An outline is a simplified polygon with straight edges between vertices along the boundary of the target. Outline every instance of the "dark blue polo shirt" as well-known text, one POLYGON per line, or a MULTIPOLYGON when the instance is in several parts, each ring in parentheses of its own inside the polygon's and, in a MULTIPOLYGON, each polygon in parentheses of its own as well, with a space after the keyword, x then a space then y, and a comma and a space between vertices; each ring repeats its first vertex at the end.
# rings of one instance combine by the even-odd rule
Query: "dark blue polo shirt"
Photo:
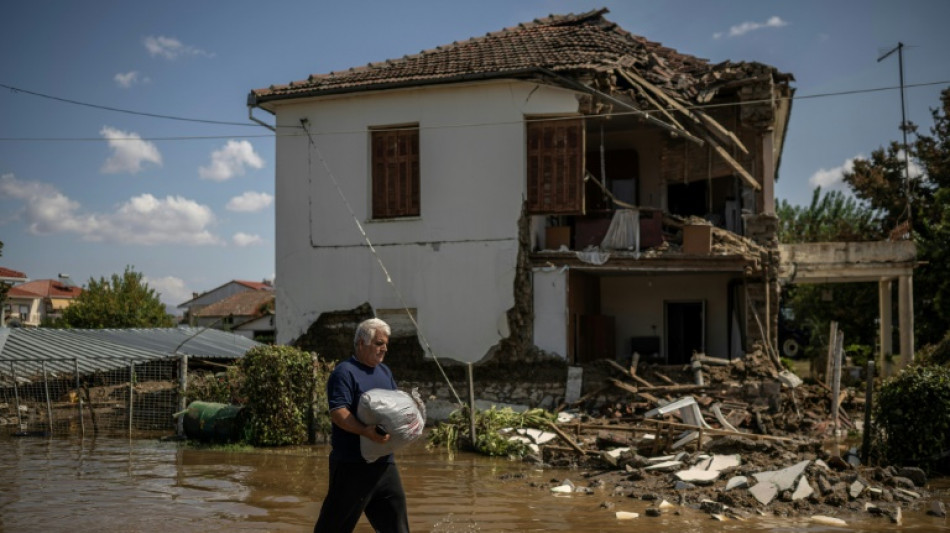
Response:
MULTIPOLYGON (((356 417, 360 398, 363 393, 375 388, 390 390, 397 388, 390 369, 382 363, 373 368, 365 365, 353 357, 337 364, 327 380, 327 395, 330 412, 344 406, 356 417)), ((360 451, 360 436, 346 431, 333 423, 331 437, 332 450, 330 456, 330 461, 351 462, 365 462, 360 451)), ((377 460, 377 462, 395 462, 391 453, 377 460)))

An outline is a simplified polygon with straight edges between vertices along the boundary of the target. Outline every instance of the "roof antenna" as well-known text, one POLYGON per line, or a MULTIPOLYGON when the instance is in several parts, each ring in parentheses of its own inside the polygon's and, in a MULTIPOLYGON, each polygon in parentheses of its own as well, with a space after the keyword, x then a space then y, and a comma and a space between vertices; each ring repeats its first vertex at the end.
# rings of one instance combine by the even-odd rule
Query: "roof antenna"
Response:
POLYGON ((908 226, 910 226, 912 217, 911 208, 910 178, 909 173, 909 157, 907 139, 907 133, 913 126, 907 122, 906 117, 904 90, 903 43, 898 41, 897 46, 879 57, 876 62, 881 62, 896 51, 898 53, 901 107, 901 123, 900 128, 903 135, 904 167, 905 189, 905 194, 907 202, 907 214, 908 226))

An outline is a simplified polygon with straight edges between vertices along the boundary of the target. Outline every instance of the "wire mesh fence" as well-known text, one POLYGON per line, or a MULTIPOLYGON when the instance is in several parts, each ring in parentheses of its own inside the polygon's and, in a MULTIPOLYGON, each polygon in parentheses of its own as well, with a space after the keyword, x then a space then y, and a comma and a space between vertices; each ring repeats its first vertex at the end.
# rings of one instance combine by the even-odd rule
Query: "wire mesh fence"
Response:
POLYGON ((116 359, 105 365, 106 369, 82 372, 77 359, 0 360, 0 434, 15 435, 126 435, 134 437, 173 433, 176 429, 176 420, 173 415, 183 407, 185 385, 180 376, 187 375, 187 356, 145 362, 116 359))

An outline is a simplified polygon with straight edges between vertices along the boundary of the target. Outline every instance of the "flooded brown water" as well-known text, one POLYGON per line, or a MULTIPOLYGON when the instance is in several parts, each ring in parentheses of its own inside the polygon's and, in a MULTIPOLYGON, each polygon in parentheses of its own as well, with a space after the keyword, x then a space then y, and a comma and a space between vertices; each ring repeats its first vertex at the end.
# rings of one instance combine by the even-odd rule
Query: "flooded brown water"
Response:
MULTIPOLYGON (((249 531, 310 532, 326 490, 328 446, 314 446, 244 451, 194 448, 181 443, 118 439, 0 439, 0 532, 204 532, 249 531)), ((592 495, 554 496, 546 487, 548 481, 568 479, 584 484, 578 471, 542 470, 519 462, 426 450, 423 445, 415 445, 397 456, 409 501, 410 524, 413 531, 449 533, 505 531, 668 532, 810 531, 893 531, 896 527, 886 520, 838 516, 849 521, 847 528, 823 526, 800 519, 761 517, 745 521, 716 522, 704 513, 689 509, 655 518, 642 516, 649 503, 610 495, 605 488, 592 495), (642 517, 624 522, 615 518, 615 511, 638 511, 642 517), (601 508, 602 501, 616 504, 612 511, 601 508)), ((904 531, 950 531, 947 520, 928 516, 921 512, 904 512, 904 531)), ((356 531, 371 532, 364 518, 356 531)), ((936 492, 948 502, 946 489, 936 492)))

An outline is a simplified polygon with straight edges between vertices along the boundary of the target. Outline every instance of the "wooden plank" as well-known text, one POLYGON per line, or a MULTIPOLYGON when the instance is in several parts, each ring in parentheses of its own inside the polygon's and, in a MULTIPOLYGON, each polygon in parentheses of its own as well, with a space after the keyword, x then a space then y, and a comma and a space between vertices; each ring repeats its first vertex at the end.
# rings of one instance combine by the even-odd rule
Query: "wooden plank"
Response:
POLYGON ((553 422, 548 422, 548 424, 554 432, 572 448, 576 451, 581 454, 585 454, 585 450, 578 445, 573 439, 565 433, 553 422))

